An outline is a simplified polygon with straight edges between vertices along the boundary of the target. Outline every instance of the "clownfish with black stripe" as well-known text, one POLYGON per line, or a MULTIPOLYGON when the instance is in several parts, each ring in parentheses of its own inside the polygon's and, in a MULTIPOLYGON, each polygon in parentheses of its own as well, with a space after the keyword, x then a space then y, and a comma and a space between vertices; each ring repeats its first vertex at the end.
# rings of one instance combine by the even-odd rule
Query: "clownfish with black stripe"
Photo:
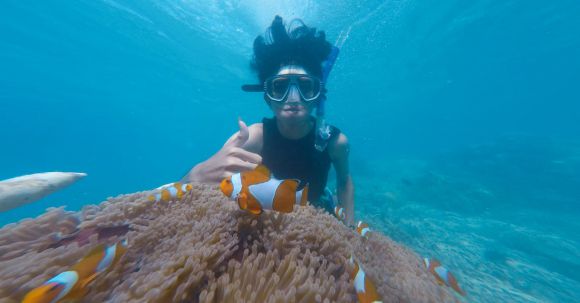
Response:
POLYGON ((424 258, 423 260, 426 267, 429 272, 434 276, 435 276, 436 280, 439 285, 445 285, 452 288, 458 293, 463 296, 467 295, 460 287, 457 280, 453 274, 449 270, 442 266, 438 260, 429 258, 424 258))
POLYGON ((161 202, 159 201, 167 202, 173 200, 178 200, 182 198, 186 193, 192 190, 192 185, 184 183, 178 182, 162 186, 156 189, 156 193, 149 196, 148 200, 152 202, 161 202))
POLYGON ((354 268, 351 274, 351 280, 352 278, 357 295, 359 303, 383 303, 378 293, 374 284, 366 275, 364 271, 357 261, 351 256, 349 261, 354 268))
POLYGON ((345 211, 343 207, 335 206, 334 211, 335 215, 339 220, 344 221, 346 217, 345 211))
POLYGON ((225 195, 238 203, 240 209, 246 210, 255 215, 261 214, 263 210, 273 210, 288 213, 293 211, 296 204, 302 205, 306 205, 308 193, 308 185, 298 191, 299 181, 294 179, 290 179, 280 180, 273 177, 268 168, 263 165, 258 165, 254 170, 237 173, 223 180, 220 185, 220 189, 225 195))
POLYGON ((356 232, 362 236, 363 237, 368 238, 368 234, 371 230, 368 224, 361 221, 359 221, 356 228, 356 232))
POLYGON ((127 250, 127 241, 124 240, 112 245, 107 246, 103 244, 99 245, 91 251, 69 270, 61 273, 48 280, 38 287, 33 289, 27 293, 22 302, 25 303, 53 303, 81 299, 86 293, 88 289, 88 285, 94 281, 100 274, 115 266, 127 250))

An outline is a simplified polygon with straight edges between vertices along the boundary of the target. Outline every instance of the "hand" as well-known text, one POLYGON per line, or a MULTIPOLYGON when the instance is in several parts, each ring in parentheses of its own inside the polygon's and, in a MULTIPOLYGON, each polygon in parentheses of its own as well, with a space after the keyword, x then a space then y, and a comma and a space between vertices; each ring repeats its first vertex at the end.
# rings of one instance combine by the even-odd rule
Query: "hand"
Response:
POLYGON ((227 177, 239 172, 255 169, 257 165, 261 163, 262 159, 260 155, 248 151, 243 148, 244 144, 248 141, 250 134, 247 125, 240 119, 238 119, 239 131, 231 137, 217 153, 207 160, 195 166, 182 180, 185 182, 190 182, 192 181, 209 184, 217 184, 227 177))

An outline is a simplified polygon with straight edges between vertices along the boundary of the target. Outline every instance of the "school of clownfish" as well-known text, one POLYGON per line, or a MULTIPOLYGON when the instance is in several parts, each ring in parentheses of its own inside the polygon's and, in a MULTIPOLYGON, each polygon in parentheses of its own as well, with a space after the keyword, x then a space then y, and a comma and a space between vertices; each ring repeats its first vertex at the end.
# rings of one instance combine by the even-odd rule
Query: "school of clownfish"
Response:
MULTIPOLYGON (((307 201, 308 185, 298 190, 300 182, 293 179, 279 180, 273 177, 268 169, 260 164, 256 169, 235 174, 223 180, 220 184, 220 188, 224 195, 237 202, 240 209, 247 211, 255 215, 259 215, 265 210, 271 210, 287 213, 292 212, 296 205, 305 206, 307 201)), ((22 302, 27 303, 54 303, 66 300, 76 300, 82 298, 87 292, 87 287, 100 275, 117 264, 127 249, 127 240, 123 240, 110 246, 100 245, 90 252, 68 271, 63 272, 46 281, 40 286, 27 293, 22 302)), ((372 280, 367 277, 362 267, 355 257, 351 255, 349 262, 352 268, 351 278, 360 303, 378 303, 382 301, 372 280)), ((467 295, 459 286, 453 274, 448 270, 436 259, 424 258, 426 269, 435 277, 438 284, 450 287, 463 296, 467 295)), ((158 188, 154 194, 147 197, 149 202, 168 202, 174 200, 179 200, 188 192, 192 190, 192 185, 175 182, 158 188)), ((359 221, 354 230, 361 236, 368 239, 371 230, 367 223, 359 221)), ((344 208, 336 206, 334 210, 335 215, 342 223, 346 218, 344 208)))

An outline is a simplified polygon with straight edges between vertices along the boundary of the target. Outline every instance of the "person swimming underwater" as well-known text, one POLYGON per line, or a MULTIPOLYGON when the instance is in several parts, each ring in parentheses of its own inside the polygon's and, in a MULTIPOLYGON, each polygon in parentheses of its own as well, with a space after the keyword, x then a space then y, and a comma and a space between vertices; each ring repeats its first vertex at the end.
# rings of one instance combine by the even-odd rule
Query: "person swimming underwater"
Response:
POLYGON ((180 181, 184 183, 195 182, 217 185, 225 178, 239 172, 253 170, 260 164, 266 166, 276 179, 299 179, 302 186, 309 184, 308 199, 314 206, 324 208, 333 214, 335 205, 324 201, 323 197, 331 164, 335 167, 338 203, 345 209, 345 223, 350 226, 354 226, 354 187, 350 173, 348 161, 349 151, 348 139, 337 127, 329 126, 330 134, 322 150, 315 148, 316 128, 316 120, 312 113, 319 103, 324 101, 326 91, 323 81, 323 63, 329 56, 332 46, 326 39, 324 32, 307 26, 299 19, 292 20, 286 28, 281 17, 277 15, 263 36, 258 36, 254 42, 254 55, 250 66, 258 75, 260 85, 245 85, 243 90, 263 92, 265 101, 274 114, 273 118, 264 118, 261 123, 257 123, 247 126, 241 119, 238 121, 239 131, 230 137, 219 151, 208 159, 196 165, 180 181))

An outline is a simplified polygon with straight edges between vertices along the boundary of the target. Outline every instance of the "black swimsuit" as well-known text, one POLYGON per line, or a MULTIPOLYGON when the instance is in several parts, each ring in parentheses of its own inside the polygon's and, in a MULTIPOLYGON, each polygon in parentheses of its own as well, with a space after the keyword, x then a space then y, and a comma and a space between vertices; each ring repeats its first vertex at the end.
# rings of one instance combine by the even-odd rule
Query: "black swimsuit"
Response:
MULTIPOLYGON (((309 187, 308 199, 310 203, 316 206, 328 209, 326 203, 321 202, 321 196, 324 192, 331 163, 331 159, 327 148, 321 152, 315 149, 314 144, 315 127, 303 138, 294 140, 283 137, 279 131, 274 117, 273 119, 264 118, 262 122, 263 124, 263 147, 261 153, 263 164, 270 169, 274 177, 278 179, 299 179, 301 182, 301 187, 308 183, 309 187)), ((331 125, 331 136, 329 140, 333 140, 340 134, 340 130, 331 125)))

